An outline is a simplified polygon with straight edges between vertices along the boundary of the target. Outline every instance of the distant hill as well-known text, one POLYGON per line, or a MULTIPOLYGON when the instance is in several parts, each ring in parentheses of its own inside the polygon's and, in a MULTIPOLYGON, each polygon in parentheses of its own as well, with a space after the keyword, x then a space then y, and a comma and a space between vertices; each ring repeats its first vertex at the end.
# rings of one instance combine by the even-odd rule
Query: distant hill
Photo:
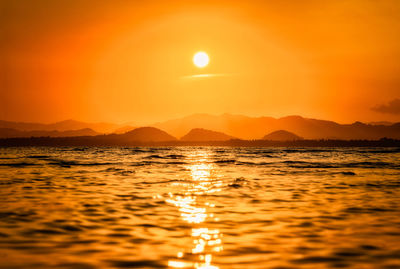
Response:
POLYGON ((302 138, 293 133, 283 130, 277 130, 279 131, 275 131, 266 135, 262 138, 263 140, 280 141, 286 141, 301 140, 302 138))
MULTIPOLYGON (((195 114, 186 117, 157 123, 150 126, 163 130, 176 137, 182 137, 189 133, 192 129, 204 129, 216 132, 227 134, 240 139, 258 139, 266 134, 270 133, 277 130, 285 130, 295 134, 306 139, 338 139, 351 140, 358 139, 377 140, 385 137, 387 138, 400 139, 400 123, 378 122, 374 122, 369 124, 358 122, 350 124, 341 124, 331 121, 306 118, 299 116, 289 116, 280 118, 264 117, 251 117, 240 115, 225 114, 219 115, 199 114, 195 114)), ((133 129, 130 125, 123 125, 108 123, 88 123, 72 120, 68 120, 49 124, 13 122, 0 120, 0 128, 5 129, 13 129, 19 131, 38 131, 39 133, 32 134, 24 133, 23 136, 34 136, 39 135, 60 136, 61 134, 56 133, 52 134, 46 134, 41 132, 48 131, 55 131, 62 132, 74 130, 90 129, 97 133, 89 132, 83 135, 109 134, 115 132, 118 134, 122 134, 133 129)), ((20 133, 9 130, 3 130, 9 137, 13 133, 20 137, 20 133)), ((72 136, 65 132, 62 136, 72 136)))
POLYGON ((381 125, 390 126, 396 123, 392 122, 384 121, 378 121, 376 122, 370 122, 367 124, 374 125, 381 125))
POLYGON ((120 134, 115 134, 101 135, 90 128, 86 128, 78 130, 56 131, 55 130, 51 131, 40 130, 38 131, 22 131, 14 129, 8 128, 0 128, 0 138, 37 137, 74 137, 91 136, 93 141, 117 141, 122 143, 127 142, 135 141, 140 142, 157 142, 174 141, 178 139, 161 130, 153 127, 142 127, 120 134))
POLYGON ((49 124, 37 123, 16 122, 0 120, 0 128, 8 128, 23 131, 59 131, 76 130, 85 129, 89 128, 99 133, 109 133, 120 127, 120 125, 111 123, 87 123, 79 121, 71 120, 67 120, 49 124))
POLYGON ((122 141, 129 141, 150 142, 158 142, 173 141, 177 140, 176 138, 161 130, 153 127, 141 127, 125 133, 118 135, 109 135, 115 138, 119 139, 122 141))
POLYGON ((200 128, 196 128, 191 130, 189 130, 191 131, 184 136, 179 140, 186 141, 226 141, 235 138, 224 133, 200 128))
POLYGON ((381 125, 365 124, 360 122, 356 122, 352 124, 339 124, 332 121, 304 118, 300 116, 289 116, 276 119, 271 117, 251 117, 240 115, 225 114, 221 115, 196 114, 186 117, 154 124, 153 126, 162 129, 175 136, 181 137, 194 128, 202 128, 230 134, 241 139, 258 139, 268 133, 277 130, 285 130, 307 139, 379 139, 385 137, 389 138, 400 139, 400 123, 396 123, 391 125, 381 125))
POLYGON ((100 134, 89 128, 86 128, 78 130, 58 131, 39 131, 41 130, 35 131, 22 131, 10 128, 0 128, 0 138, 22 137, 65 137, 86 136, 94 136, 100 134))

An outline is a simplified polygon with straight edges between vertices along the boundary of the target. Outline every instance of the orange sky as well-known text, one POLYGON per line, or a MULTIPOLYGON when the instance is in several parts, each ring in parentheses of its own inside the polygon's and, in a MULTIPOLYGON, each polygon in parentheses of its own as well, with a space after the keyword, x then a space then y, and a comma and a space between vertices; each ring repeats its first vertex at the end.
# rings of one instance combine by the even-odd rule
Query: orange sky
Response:
POLYGON ((378 107, 400 98, 400 2, 396 0, 370 1, 366 0, 308 1, 287 0, 277 1, 137 1, 18 0, 0 0, 2 7, 0 45, 1 76, 0 81, 0 120, 52 122, 69 118, 88 121, 135 122, 141 123, 159 121, 199 112, 221 114, 226 112, 254 116, 270 116, 279 117, 293 114, 342 122, 387 120, 400 122, 400 108, 382 109, 378 107), (206 68, 198 69, 192 63, 193 54, 199 50, 209 53, 210 63, 206 68), (189 76, 203 73, 218 75, 194 78, 189 76))

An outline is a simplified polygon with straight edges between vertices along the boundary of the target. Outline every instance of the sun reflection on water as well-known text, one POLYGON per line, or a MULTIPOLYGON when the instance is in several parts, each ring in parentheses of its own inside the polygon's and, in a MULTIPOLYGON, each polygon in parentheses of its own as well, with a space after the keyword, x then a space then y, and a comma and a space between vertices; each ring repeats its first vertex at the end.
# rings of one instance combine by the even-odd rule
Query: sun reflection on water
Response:
POLYGON ((177 187, 181 189, 181 194, 177 195, 170 194, 166 202, 175 205, 179 209, 181 217, 185 222, 193 225, 191 230, 192 246, 183 252, 177 252, 177 259, 169 260, 167 265, 173 268, 188 268, 211 269, 218 269, 219 267, 212 264, 213 254, 214 253, 223 251, 222 240, 222 233, 217 229, 211 227, 213 222, 219 221, 210 210, 216 205, 207 199, 207 194, 215 193, 221 191, 222 182, 213 174, 214 165, 209 162, 209 154, 205 151, 199 152, 194 152, 189 158, 191 162, 186 168, 190 171, 190 180, 176 183, 177 187), (197 198, 200 195, 207 200, 202 202, 197 198))

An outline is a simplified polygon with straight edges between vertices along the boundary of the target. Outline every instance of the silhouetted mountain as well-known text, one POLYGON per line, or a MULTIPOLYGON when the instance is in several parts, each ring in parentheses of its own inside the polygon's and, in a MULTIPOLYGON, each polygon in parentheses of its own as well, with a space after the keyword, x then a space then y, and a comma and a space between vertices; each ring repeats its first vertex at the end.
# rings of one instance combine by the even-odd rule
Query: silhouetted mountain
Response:
MULTIPOLYGON (((161 129, 177 137, 181 137, 188 133, 191 129, 200 128, 225 133, 241 139, 258 139, 268 133, 278 130, 285 130, 307 139, 364 139, 375 140, 385 137, 389 138, 400 139, 400 123, 391 124, 387 123, 379 123, 368 124, 357 122, 350 124, 341 124, 331 121, 304 118, 300 116, 291 116, 279 118, 265 117, 251 117, 238 115, 225 114, 221 115, 196 114, 182 118, 154 124, 153 127, 161 129)), ((51 124, 29 123, 24 123, 4 121, 0 121, 0 128, 4 128, 13 129, 21 131, 57 131, 62 132, 68 130, 76 130, 88 128, 100 133, 110 133, 114 131, 121 133, 131 129, 126 125, 121 125, 109 123, 87 123, 71 120, 67 120, 51 124)), ((49 136, 59 136, 57 133, 49 136)), ((12 132, 7 131, 9 136, 12 132)))
POLYGON ((266 135, 262 138, 263 140, 280 141, 286 141, 301 140, 302 138, 293 133, 283 130, 278 130, 266 135))
POLYGON ((153 127, 141 127, 133 130, 120 135, 110 135, 112 136, 122 140, 123 141, 129 141, 150 142, 158 142, 173 141, 177 140, 176 138, 161 130, 153 127))
POLYGON ((230 133, 226 131, 228 126, 227 125, 228 121, 224 116, 229 114, 225 114, 221 116, 218 116, 206 114, 192 114, 194 115, 187 116, 183 118, 171 120, 164 122, 154 124, 155 127, 165 130, 175 136, 180 137, 184 136, 186 134, 191 130, 197 128, 202 128, 217 131, 230 133))
POLYGON ((72 120, 67 120, 54 123, 50 124, 34 123, 19 122, 5 121, 0 120, 0 128, 9 128, 18 130, 23 131, 58 131, 77 130, 89 128, 99 133, 109 133, 117 128, 121 127, 120 125, 111 123, 88 123, 72 120))
POLYGON ((22 137, 66 137, 87 136, 94 136, 100 134, 89 128, 86 128, 78 130, 58 131, 22 131, 10 128, 0 128, 0 138, 22 137))
POLYGON ((300 116, 290 116, 276 119, 271 117, 250 117, 239 115, 224 114, 220 116, 204 114, 196 114, 182 118, 154 124, 155 127, 162 129, 176 136, 182 136, 194 128, 202 128, 227 133, 242 139, 257 139, 264 136, 267 133, 277 130, 286 130, 296 134, 307 139, 379 139, 384 137, 400 139, 400 123, 394 124, 389 126, 381 125, 374 125, 358 122, 351 124, 340 124, 330 121, 304 118, 300 116))
POLYGON ((234 139, 234 137, 228 135, 221 132, 218 132, 200 128, 197 128, 193 129, 179 140, 186 141, 224 141, 232 139, 234 139))

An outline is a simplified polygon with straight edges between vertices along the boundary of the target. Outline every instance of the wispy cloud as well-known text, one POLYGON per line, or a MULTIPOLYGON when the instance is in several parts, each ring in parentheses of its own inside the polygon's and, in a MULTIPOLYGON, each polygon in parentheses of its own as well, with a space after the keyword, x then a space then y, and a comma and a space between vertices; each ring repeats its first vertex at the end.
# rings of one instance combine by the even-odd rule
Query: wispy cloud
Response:
POLYGON ((396 98, 389 102, 390 103, 378 105, 372 108, 374 111, 387 114, 400 114, 400 99, 396 98))
POLYGON ((212 74, 198 74, 194 75, 182 76, 181 79, 200 79, 207 78, 224 77, 228 77, 233 76, 236 74, 222 73, 216 73, 212 74))

